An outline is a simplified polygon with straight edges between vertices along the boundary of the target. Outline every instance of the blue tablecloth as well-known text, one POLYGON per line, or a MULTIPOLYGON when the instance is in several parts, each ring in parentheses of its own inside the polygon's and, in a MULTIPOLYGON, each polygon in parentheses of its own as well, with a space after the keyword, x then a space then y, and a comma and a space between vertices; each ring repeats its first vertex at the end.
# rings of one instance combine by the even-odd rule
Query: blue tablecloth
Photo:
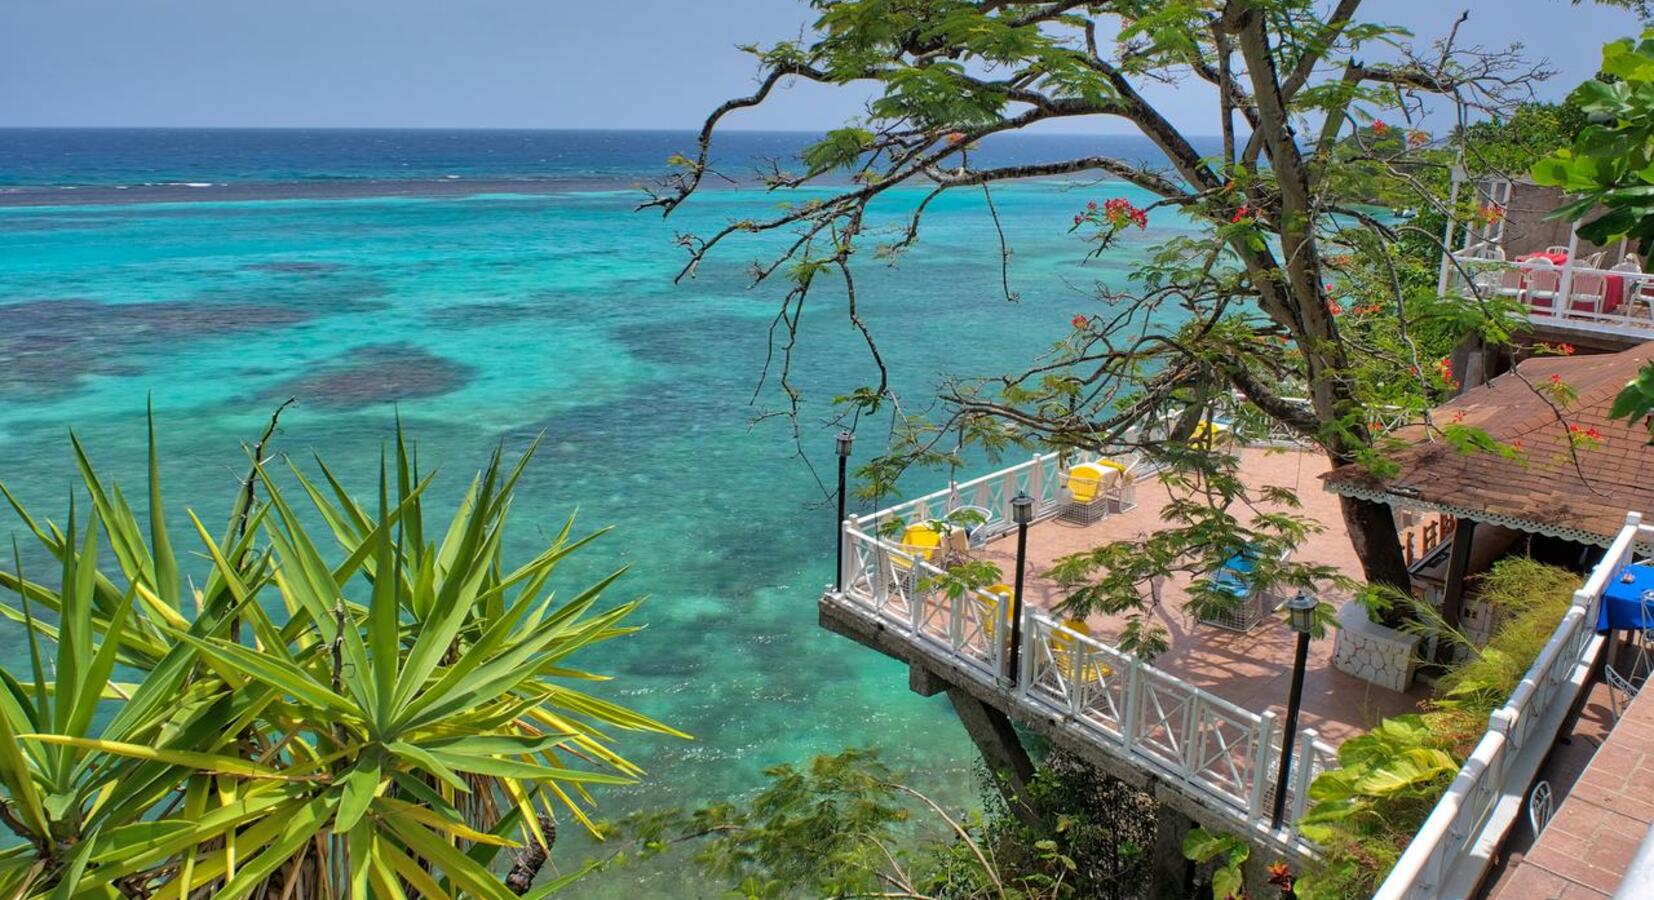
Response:
MULTIPOLYGON (((1645 592, 1654 592, 1654 566, 1630 564, 1617 571, 1605 589, 1596 629, 1598 633, 1606 633, 1612 630, 1635 630, 1654 628, 1654 618, 1646 619, 1643 614, 1643 596, 1645 592), (1628 573, 1631 577, 1630 582, 1624 579, 1628 573)), ((1648 605, 1654 609, 1654 599, 1648 605)))

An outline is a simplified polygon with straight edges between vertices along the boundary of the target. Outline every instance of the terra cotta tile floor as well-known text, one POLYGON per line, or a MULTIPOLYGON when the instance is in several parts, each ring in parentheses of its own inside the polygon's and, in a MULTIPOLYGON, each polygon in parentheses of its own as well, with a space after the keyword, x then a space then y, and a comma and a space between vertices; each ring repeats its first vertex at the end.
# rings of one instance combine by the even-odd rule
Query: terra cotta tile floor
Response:
MULTIPOLYGON (((1244 635, 1198 622, 1183 611, 1188 576, 1167 580, 1153 614, 1170 635, 1170 650, 1153 660, 1156 666, 1256 713, 1271 709, 1284 718, 1296 637, 1277 614, 1244 635)), ((1411 711, 1425 692, 1419 688, 1404 695, 1338 672, 1331 664, 1333 637, 1329 635, 1311 644, 1300 727, 1314 727, 1325 742, 1335 745, 1386 716, 1411 711)), ((1273 485, 1295 488, 1303 506, 1300 512, 1320 522, 1326 530, 1310 537, 1295 558, 1333 565, 1352 577, 1360 577, 1360 569, 1343 524, 1338 498, 1322 490, 1319 475, 1328 469, 1326 457, 1313 453, 1249 448, 1243 451, 1243 472, 1251 486, 1273 485)), ((1044 571, 1056 558, 1113 541, 1149 533, 1161 526, 1160 511, 1169 499, 1168 489, 1152 477, 1137 481, 1137 508, 1084 527, 1054 519, 1034 524, 1029 533, 1030 574, 1044 571)), ((1048 610, 1064 596, 1055 582, 1035 576, 1024 587, 1028 604, 1048 610)), ((1000 538, 987 547, 987 557, 1000 565, 1009 577, 1015 566, 1015 537, 1000 538)), ((1095 637, 1113 643, 1125 618, 1098 616, 1087 621, 1095 637)))
POLYGON ((1491 895, 1499 900, 1554 900, 1558 898, 1606 898, 1612 896, 1644 837, 1654 823, 1654 729, 1654 692, 1645 691, 1632 701, 1531 848, 1491 895))

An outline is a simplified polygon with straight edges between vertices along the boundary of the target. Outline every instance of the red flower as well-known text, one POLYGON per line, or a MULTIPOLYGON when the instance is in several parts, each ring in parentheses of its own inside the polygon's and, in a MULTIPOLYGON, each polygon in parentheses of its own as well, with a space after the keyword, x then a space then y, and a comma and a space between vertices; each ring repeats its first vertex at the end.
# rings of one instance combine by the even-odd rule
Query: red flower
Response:
POLYGON ((1562 382, 1562 376, 1558 373, 1553 373, 1549 378, 1549 384, 1561 386, 1562 382))
POLYGON ((1560 353, 1565 356, 1571 356, 1575 354, 1576 348, 1572 345, 1567 343, 1562 343, 1557 347, 1560 353))
POLYGON ((1375 119, 1371 126, 1371 130, 1375 135, 1382 136, 1388 132, 1390 126, 1382 120, 1375 119))
POLYGON ((1078 214, 1074 216, 1074 223, 1076 226, 1081 224, 1083 220, 1083 215, 1078 215, 1078 214))
POLYGON ((1466 414, 1464 410, 1456 410, 1452 418, 1452 422, 1456 423, 1460 423, 1464 421, 1466 414))
POLYGON ((1329 311, 1333 316, 1337 316, 1343 313, 1342 307, 1336 301, 1329 301, 1328 305, 1329 311))
POLYGON ((963 142, 966 138, 966 135, 961 132, 955 131, 947 134, 946 139, 948 143, 956 145, 963 142))
POLYGON ((1268 866, 1269 884, 1288 890, 1292 889, 1293 879, 1289 866, 1284 862, 1276 862, 1268 866))
POLYGON ((1430 137, 1427 133, 1421 130, 1414 130, 1409 132, 1408 137, 1408 143, 1410 147, 1419 148, 1429 143, 1430 137))
POLYGON ((1239 223, 1249 215, 1250 211, 1248 205, 1242 205, 1234 214, 1231 219, 1231 223, 1239 223))
POLYGON ((1512 442, 1511 445, 1512 448, 1519 451, 1523 449, 1523 445, 1522 440, 1518 439, 1512 442))
POLYGON ((1089 201, 1087 204, 1087 211, 1094 211, 1097 209, 1097 205, 1095 201, 1089 201))
POLYGON ((1075 330, 1082 330, 1086 329, 1089 323, 1088 317, 1083 314, 1076 314, 1071 320, 1071 324, 1075 330))

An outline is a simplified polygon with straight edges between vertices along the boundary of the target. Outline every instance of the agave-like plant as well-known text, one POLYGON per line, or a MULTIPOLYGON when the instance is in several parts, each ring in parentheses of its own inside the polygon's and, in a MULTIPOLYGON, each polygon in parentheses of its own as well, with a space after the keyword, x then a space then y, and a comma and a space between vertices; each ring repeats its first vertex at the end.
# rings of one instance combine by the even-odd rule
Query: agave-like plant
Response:
POLYGON ((570 686, 599 677, 568 667, 568 657, 583 647, 636 630, 621 624, 638 602, 596 609, 620 571, 563 600, 547 588, 557 563, 598 535, 574 538, 571 518, 542 552, 509 568, 502 551, 513 489, 534 449, 507 470, 497 450, 439 534, 427 531, 424 478, 397 428, 394 466, 381 461, 377 497, 362 504, 319 459, 319 481, 290 465, 287 475, 332 534, 318 541, 269 469, 261 441, 227 528, 217 537, 191 512, 203 570, 187 590, 166 528, 152 418, 147 529, 117 486, 100 478, 77 440, 72 446, 91 505, 84 514, 73 500, 64 526, 37 520, 4 484, 0 490, 61 570, 55 587, 15 567, 0 579, 18 598, 0 611, 27 632, 28 671, 0 668, 0 821, 17 839, 0 850, 0 897, 504 898, 549 895, 584 872, 578 869, 530 889, 563 814, 587 825, 588 786, 631 782, 642 772, 615 751, 609 729, 683 735, 662 724, 570 686), (509 874, 500 851, 525 846, 509 874))

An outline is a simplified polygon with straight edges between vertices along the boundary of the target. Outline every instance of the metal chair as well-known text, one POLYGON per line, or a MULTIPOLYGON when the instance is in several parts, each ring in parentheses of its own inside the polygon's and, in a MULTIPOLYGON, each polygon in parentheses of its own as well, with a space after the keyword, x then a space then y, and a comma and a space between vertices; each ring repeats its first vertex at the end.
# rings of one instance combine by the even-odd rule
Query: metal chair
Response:
POLYGON ((1611 666, 1605 666, 1604 671, 1609 690, 1611 709, 1614 721, 1617 723, 1622 713, 1622 704, 1627 708, 1638 692, 1638 687, 1611 666))
POLYGON ((1528 818, 1534 834, 1536 838, 1544 829, 1553 815, 1553 793, 1552 788, 1548 781, 1541 780, 1535 785, 1529 797, 1528 808, 1528 818))

